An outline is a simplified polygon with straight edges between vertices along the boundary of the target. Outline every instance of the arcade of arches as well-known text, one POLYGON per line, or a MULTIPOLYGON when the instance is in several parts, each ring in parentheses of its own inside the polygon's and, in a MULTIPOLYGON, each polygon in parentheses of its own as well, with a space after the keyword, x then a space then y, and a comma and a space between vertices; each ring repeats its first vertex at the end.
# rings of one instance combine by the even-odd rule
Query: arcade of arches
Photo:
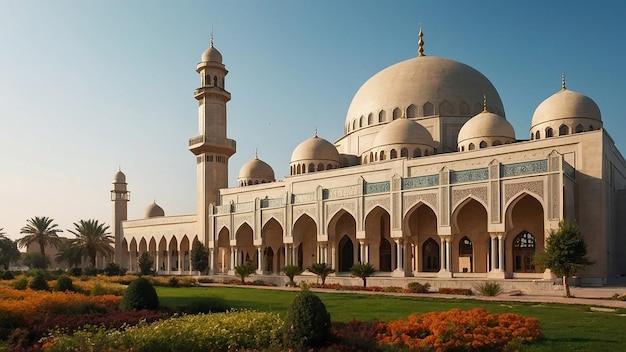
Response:
MULTIPOLYGON (((286 264, 294 264, 304 269, 317 261, 328 263, 339 273, 347 272, 355 262, 370 262, 377 270, 377 275, 419 275, 425 273, 449 272, 463 274, 498 272, 519 273, 542 273, 541 268, 533 266, 532 257, 543 250, 544 236, 544 211, 540 202, 529 194, 521 194, 506 208, 506 228, 504 232, 490 233, 487 228, 488 220, 486 208, 482 203, 470 197, 457 206, 452 215, 452 235, 438 236, 438 222, 436 214, 430 206, 421 202, 410 208, 404 217, 402 237, 391 237, 390 214, 382 206, 376 206, 364 216, 363 232, 357 231, 357 221, 351 213, 343 209, 335 213, 327 223, 327 241, 318 241, 318 225, 310 215, 302 214, 294 223, 291 237, 283 238, 284 228, 275 218, 271 218, 263 225, 260 237, 262 245, 255 245, 255 235, 251 226, 245 222, 233 232, 224 227, 217 233, 213 248, 209 248, 212 271, 216 274, 232 274, 235 266, 247 262, 253 263, 259 273, 279 275, 286 264)), ((193 240, 185 236, 181 239, 170 237, 133 239, 128 247, 132 255, 128 256, 131 270, 136 270, 136 257, 143 252, 148 251, 155 259, 154 270, 172 273, 190 273, 190 244, 193 240)))

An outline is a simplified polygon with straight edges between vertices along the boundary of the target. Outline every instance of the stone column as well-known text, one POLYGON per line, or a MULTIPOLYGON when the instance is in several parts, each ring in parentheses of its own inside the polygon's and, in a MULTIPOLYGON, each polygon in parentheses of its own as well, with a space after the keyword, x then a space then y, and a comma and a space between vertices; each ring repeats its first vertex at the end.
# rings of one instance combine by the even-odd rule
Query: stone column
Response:
POLYGON ((504 271, 504 249, 503 236, 504 235, 500 234, 497 236, 498 240, 498 270, 500 271, 504 271))
POLYGON ((183 258, 183 254, 179 249, 178 252, 178 270, 182 275, 184 267, 183 258))
POLYGON ((419 245, 414 244, 412 245, 413 253, 413 266, 412 270, 415 272, 419 272, 419 245))
POLYGON ((491 243, 490 255, 491 269, 490 271, 496 271, 497 267, 498 248, 497 241, 497 237, 496 237, 492 235, 490 239, 491 243))
POLYGON ((213 274, 215 271, 215 252, 214 248, 210 248, 209 251, 208 269, 210 274, 213 274))
POLYGON ((258 246, 256 247, 257 251, 257 274, 263 274, 264 270, 263 263, 263 253, 261 246, 258 246))
POLYGON ((446 259, 446 270, 451 271, 451 260, 450 256, 451 252, 450 247, 450 240, 448 237, 445 241, 446 259))

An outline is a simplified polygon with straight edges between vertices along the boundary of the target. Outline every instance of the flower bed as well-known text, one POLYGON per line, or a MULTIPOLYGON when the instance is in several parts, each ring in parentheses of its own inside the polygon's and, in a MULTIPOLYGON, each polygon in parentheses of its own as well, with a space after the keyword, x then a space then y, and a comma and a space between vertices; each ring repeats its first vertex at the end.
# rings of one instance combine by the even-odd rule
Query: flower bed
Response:
POLYGON ((468 296, 473 294, 472 289, 466 288, 439 288, 438 292, 442 294, 449 294, 464 295, 468 295, 468 296))

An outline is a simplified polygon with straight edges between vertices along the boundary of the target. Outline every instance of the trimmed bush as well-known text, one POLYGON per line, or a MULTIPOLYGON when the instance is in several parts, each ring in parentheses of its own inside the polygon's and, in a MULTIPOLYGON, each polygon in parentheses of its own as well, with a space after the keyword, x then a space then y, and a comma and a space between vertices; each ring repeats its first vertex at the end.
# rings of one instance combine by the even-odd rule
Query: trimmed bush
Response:
POLYGON ((287 314, 285 340, 286 345, 297 350, 320 347, 331 340, 331 324, 330 315, 321 299, 310 291, 305 289, 296 295, 287 314))
POLYGON ((17 289, 18 290, 25 290, 28 286, 28 281, 27 277, 23 276, 20 276, 13 284, 13 288, 17 289))
POLYGON ((34 290, 48 291, 51 289, 50 288, 47 282, 43 273, 41 272, 37 272, 31 281, 28 287, 34 290))
POLYGON ((126 291, 120 303, 120 310, 123 311, 132 310, 151 309, 153 310, 159 308, 159 300, 156 292, 150 281, 145 278, 141 277, 131 282, 126 291))
POLYGON ((423 284, 423 285, 418 282, 412 282, 407 285, 407 290, 411 293, 424 293, 428 292, 430 288, 430 284, 428 283, 423 284))
POLYGON ((64 275, 59 277, 56 283, 54 290, 57 291, 61 292, 70 291, 74 291, 73 283, 71 279, 67 276, 64 275))
POLYGON ((2 280, 13 280, 14 278, 14 276, 11 271, 5 271, 2 275, 2 280))

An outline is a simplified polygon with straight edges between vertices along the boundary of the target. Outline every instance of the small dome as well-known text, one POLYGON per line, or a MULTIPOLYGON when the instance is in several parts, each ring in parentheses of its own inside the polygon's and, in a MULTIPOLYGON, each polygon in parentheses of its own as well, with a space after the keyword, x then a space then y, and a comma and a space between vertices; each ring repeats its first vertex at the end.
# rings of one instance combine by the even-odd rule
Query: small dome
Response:
POLYGON ((582 94, 563 88, 562 90, 554 94, 542 102, 536 109, 532 118, 532 125, 531 129, 540 124, 553 121, 567 119, 589 119, 601 121, 601 113, 596 103, 590 98, 582 94))
POLYGON ((126 177, 124 173, 120 170, 115 174, 114 178, 114 182, 112 183, 126 183, 126 177))
POLYGON ((294 150, 291 157, 291 162, 307 161, 314 160, 325 161, 340 162, 342 159, 334 145, 326 140, 317 136, 317 133, 315 136, 306 140, 298 145, 294 150))
POLYGON ((211 62, 222 63, 222 56, 220 52, 211 44, 209 48, 205 50, 203 54, 202 55, 202 62, 211 62))
POLYGON ((460 144, 471 139, 499 139, 501 143, 509 143, 515 140, 515 131, 511 124, 504 118, 496 114, 485 111, 468 120, 460 130, 458 136, 458 143, 460 144))
POLYGON ((249 161, 242 166, 239 172, 238 181, 239 185, 248 185, 253 184, 275 182, 275 176, 274 171, 271 166, 263 161, 258 159, 258 157, 256 157, 249 161))
POLYGON ((377 134, 372 144, 372 148, 395 144, 422 144, 432 146, 433 144, 433 138, 426 128, 416 122, 403 118, 399 118, 388 124, 381 130, 377 134))
POLYGON ((165 216, 165 212, 164 212, 163 208, 162 208, 154 202, 147 207, 144 214, 144 218, 162 217, 165 216))

